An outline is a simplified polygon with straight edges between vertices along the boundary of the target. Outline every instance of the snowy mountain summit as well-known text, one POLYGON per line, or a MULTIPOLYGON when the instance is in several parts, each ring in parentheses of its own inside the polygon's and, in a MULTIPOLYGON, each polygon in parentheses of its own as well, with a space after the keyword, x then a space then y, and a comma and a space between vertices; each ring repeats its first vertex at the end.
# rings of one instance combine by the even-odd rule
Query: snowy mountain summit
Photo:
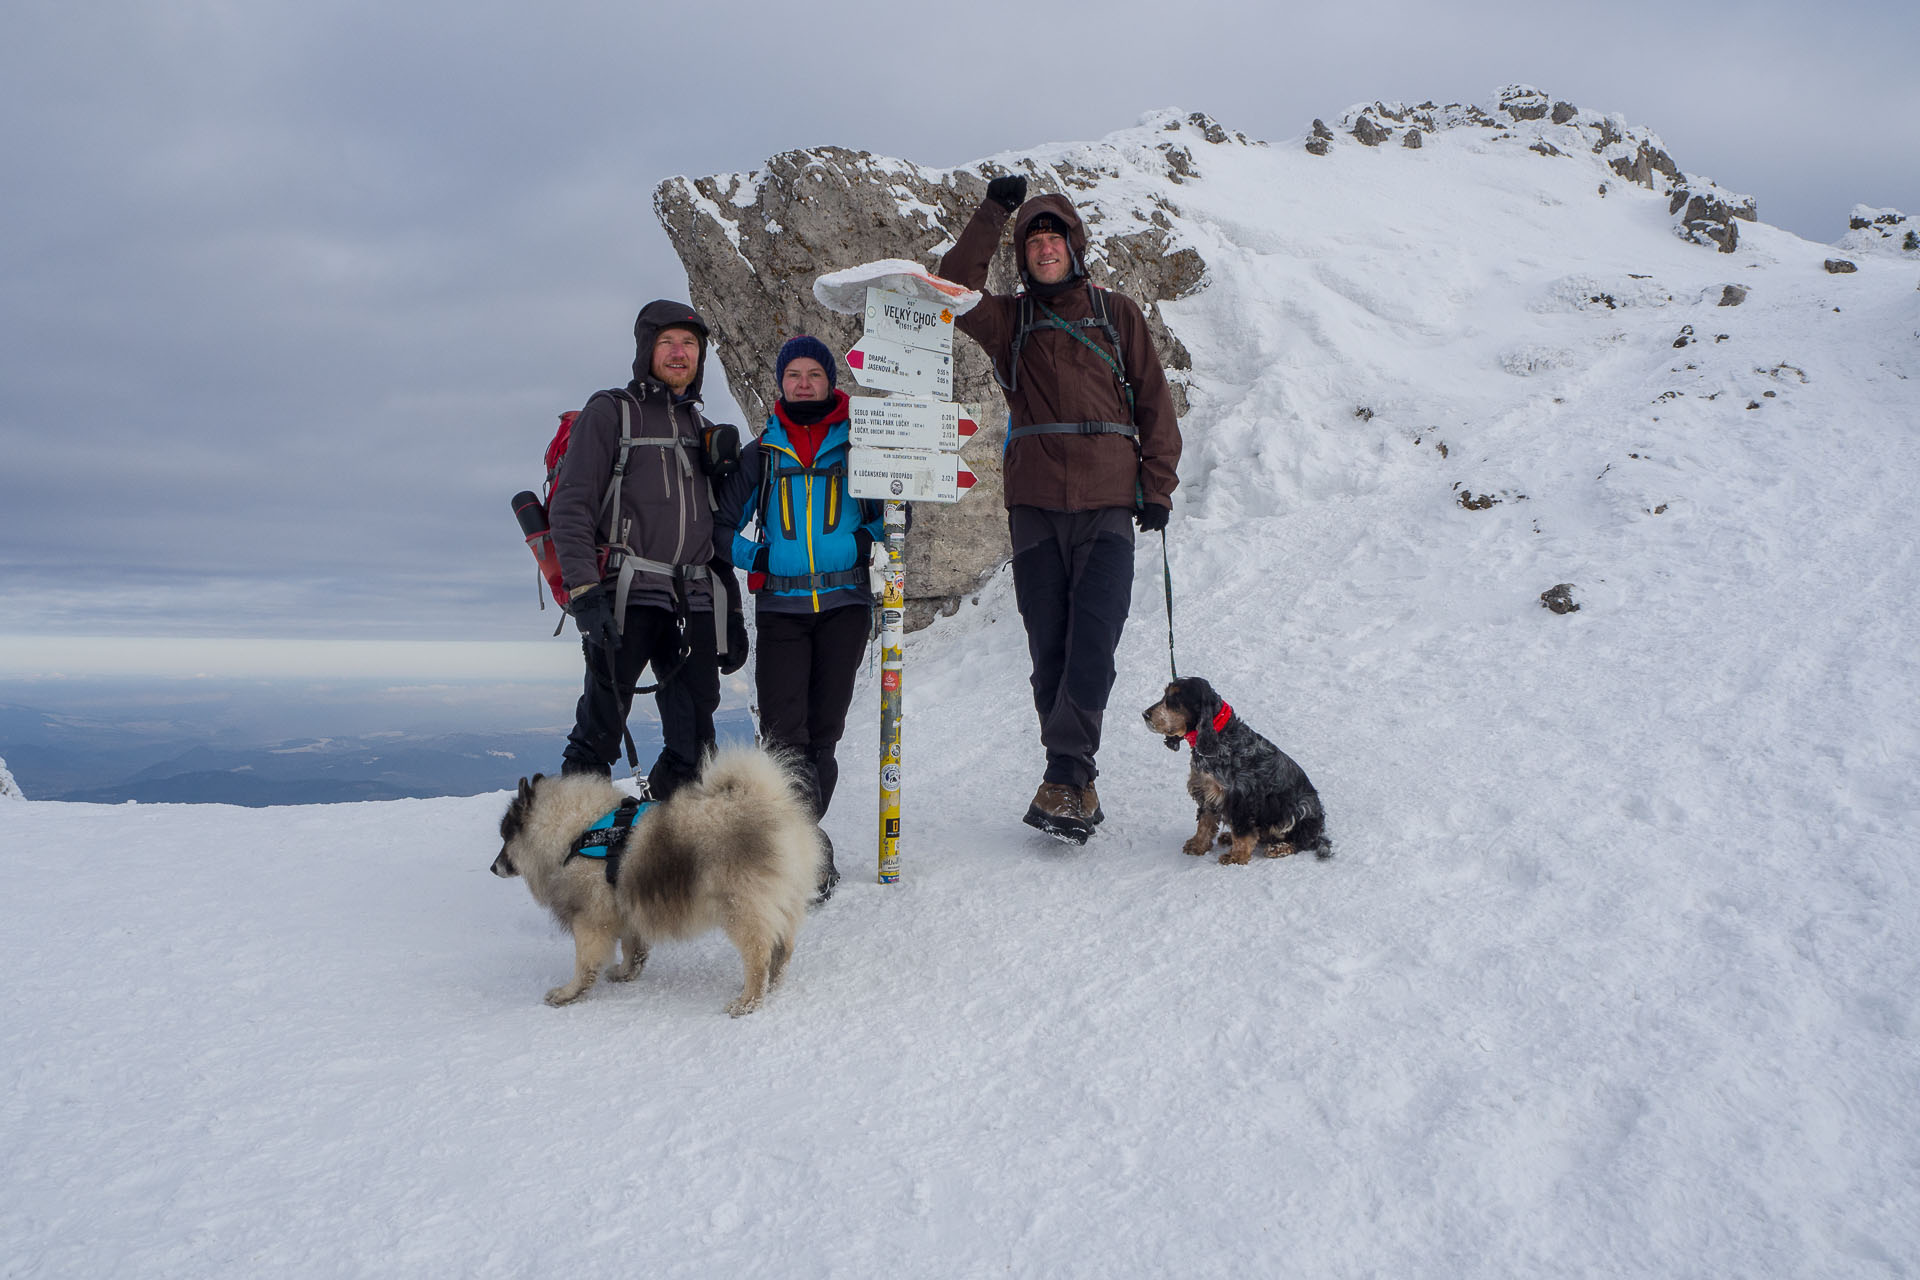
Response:
MULTIPOLYGON (((1145 307, 1191 439, 1205 446, 1214 416, 1198 409, 1257 369, 1286 388, 1271 406, 1290 446, 1365 409, 1376 433, 1393 421, 1407 439, 1476 431, 1538 401, 1541 413, 1565 416, 1569 380, 1613 366, 1633 334, 1654 362, 1707 328, 1684 375, 1726 364, 1729 398, 1777 400, 1779 374, 1751 387, 1756 370, 1806 366, 1790 349, 1736 370, 1732 356, 1764 310, 1815 345, 1850 296, 1876 296, 1884 271, 1920 261, 1899 211, 1855 210, 1853 238, 1873 237, 1876 283, 1858 279, 1827 301, 1828 274, 1854 270, 1853 260, 1759 222, 1755 201, 1681 168, 1655 132, 1521 84, 1499 89, 1493 107, 1366 102, 1286 143, 1260 143, 1201 114, 1164 111, 1096 142, 1056 144, 943 170, 830 146, 780 154, 754 172, 666 180, 655 205, 686 266, 693 299, 716 323, 716 344, 735 394, 757 425, 777 344, 803 329, 844 350, 858 335, 858 321, 825 313, 810 296, 814 275, 882 257, 937 261, 977 206, 989 178, 1012 170, 1027 174, 1032 192, 1065 191, 1089 225, 1088 269, 1096 281, 1126 292, 1145 307), (1747 319, 1731 327, 1702 317, 1745 302, 1747 319), (1471 376, 1494 368, 1529 385, 1471 376)), ((1008 554, 997 505, 1005 404, 977 348, 956 343, 956 393, 983 426, 963 455, 982 481, 965 504, 922 511, 908 565, 911 626, 968 598, 1008 554)), ((1621 395, 1619 376, 1598 377, 1587 395, 1621 395)), ((988 284, 1009 291, 1014 279, 1002 261, 988 284)), ((1671 376, 1644 366, 1634 380, 1671 376)))
MULTIPOLYGON (((0 965, 9 975, 6 1260, 26 1275, 726 1275, 1895 1277, 1920 1258, 1920 958, 1911 794, 1920 769, 1919 512, 1920 272, 1898 211, 1856 211, 1846 245, 1818 245, 1737 213, 1746 202, 1678 169, 1653 135, 1516 90, 1489 109, 1368 104, 1293 141, 1265 146, 1195 114, 1163 113, 1097 142, 1053 145, 943 171, 831 148, 781 155, 753 174, 667 182, 659 198, 738 393, 769 393, 771 345, 798 328, 836 336, 810 298, 815 273, 877 258, 936 256, 1000 171, 1070 194, 1097 230, 1092 270, 1151 306, 1185 396, 1180 484, 1165 541, 1141 537, 1099 764, 1104 823, 1086 848, 1068 850, 1020 823, 1043 766, 1011 576, 987 559, 906 647, 900 883, 873 882, 879 671, 860 677, 828 827, 845 880, 801 931, 784 986, 744 1024, 717 1011, 740 961, 722 936, 658 949, 638 978, 561 1011, 540 1003, 571 952, 521 886, 489 876, 505 795, 281 809, 0 803, 0 844, 18 873, 0 907, 0 965), (1230 867, 1180 851, 1195 827, 1185 759, 1140 722, 1178 660, 1311 774, 1339 854, 1230 867)), ((990 532, 1004 515, 977 495, 951 509, 990 532)), ((956 535, 921 508, 909 546, 956 535)))

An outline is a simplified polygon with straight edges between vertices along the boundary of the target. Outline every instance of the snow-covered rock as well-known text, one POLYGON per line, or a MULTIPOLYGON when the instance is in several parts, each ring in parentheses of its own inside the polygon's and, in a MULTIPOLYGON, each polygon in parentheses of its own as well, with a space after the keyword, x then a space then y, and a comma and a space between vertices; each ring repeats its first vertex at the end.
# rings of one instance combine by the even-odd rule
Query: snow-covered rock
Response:
POLYGON ((1848 231, 1834 246, 1854 254, 1869 254, 1899 258, 1909 261, 1920 261, 1920 225, 1898 209, 1855 205, 1851 212, 1848 231))
POLYGON ((9 799, 21 799, 25 798, 16 780, 7 768, 5 760, 0 758, 0 800, 9 799))

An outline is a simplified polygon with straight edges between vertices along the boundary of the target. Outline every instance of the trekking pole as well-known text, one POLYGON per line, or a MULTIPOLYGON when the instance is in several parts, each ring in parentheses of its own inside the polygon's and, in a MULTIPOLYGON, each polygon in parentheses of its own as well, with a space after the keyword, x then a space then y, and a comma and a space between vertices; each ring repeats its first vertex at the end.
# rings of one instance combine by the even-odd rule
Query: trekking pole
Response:
POLYGON ((1163 582, 1167 616, 1170 669, 1174 680, 1179 680, 1175 658, 1173 616, 1173 602, 1170 565, 1168 555, 1166 530, 1162 528, 1161 533, 1163 556, 1163 582))

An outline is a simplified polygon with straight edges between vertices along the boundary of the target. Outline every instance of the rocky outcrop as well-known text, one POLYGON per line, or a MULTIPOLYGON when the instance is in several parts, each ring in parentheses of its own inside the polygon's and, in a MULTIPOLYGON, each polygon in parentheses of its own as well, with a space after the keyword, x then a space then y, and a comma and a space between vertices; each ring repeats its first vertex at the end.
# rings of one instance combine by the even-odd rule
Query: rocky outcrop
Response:
MULTIPOLYGON (((1588 112, 1529 85, 1517 84, 1500 88, 1492 112, 1473 105, 1424 103, 1411 107, 1399 102, 1374 101, 1350 107, 1340 120, 1339 132, 1367 147, 1378 147, 1400 132, 1403 147, 1421 147, 1423 136, 1456 129, 1497 130, 1494 141, 1510 140, 1547 159, 1566 160, 1585 154, 1596 156, 1615 177, 1668 194, 1678 236, 1729 253, 1739 247, 1737 221, 1757 221, 1757 209, 1752 198, 1728 192, 1702 176, 1684 174, 1654 133, 1627 124, 1621 116, 1588 112)), ((1336 142, 1336 133, 1317 120, 1306 147, 1312 154, 1329 155, 1336 142)), ((1598 193, 1607 195, 1607 183, 1601 183, 1598 193)))
POLYGON ((1848 232, 1836 243, 1836 247, 1858 255, 1889 256, 1920 261, 1920 226, 1898 209, 1856 205, 1850 215, 1848 232))
POLYGON ((1696 190, 1691 179, 1683 175, 1671 188, 1669 212, 1679 214, 1681 235, 1695 243, 1716 245, 1721 252, 1731 253, 1738 247, 1738 230, 1734 220, 1757 221, 1757 209, 1751 197, 1735 201, 1709 183, 1704 190, 1696 190))
MULTIPOLYGON (((655 191, 655 209, 687 272, 692 301, 712 324, 714 346, 735 398, 757 432, 775 395, 771 369, 780 344, 796 333, 812 333, 842 353, 861 335, 860 320, 828 312, 814 301, 811 283, 820 274, 884 258, 908 258, 933 267, 978 207, 990 178, 1013 171, 1027 175, 1030 194, 1064 191, 1081 211, 1089 230, 1088 270, 1094 281, 1123 292, 1143 306, 1181 413, 1186 411, 1184 376, 1191 359, 1160 317, 1159 305, 1202 288, 1207 267, 1193 247, 1175 241, 1165 195, 1142 205, 1137 198, 1143 176, 1172 189, 1204 172, 1209 147, 1260 145, 1202 115, 1162 113, 1141 129, 1098 143, 940 170, 832 146, 782 153, 754 173, 667 179, 655 191), (1124 175, 1131 198, 1107 194, 1108 182, 1124 175)), ((966 501, 950 506, 918 504, 908 550, 909 625, 918 627, 974 589, 1008 557, 999 468, 1006 416, 1004 401, 978 346, 961 336, 956 341, 956 397, 982 427, 962 455, 980 481, 966 501)), ((1011 261, 1003 252, 990 271, 989 288, 1010 293, 1016 285, 1011 261)), ((843 364, 839 382, 850 391, 858 390, 843 364)))
POLYGON ((8 769, 4 760, 0 758, 0 800, 19 799, 25 798, 13 776, 8 769))

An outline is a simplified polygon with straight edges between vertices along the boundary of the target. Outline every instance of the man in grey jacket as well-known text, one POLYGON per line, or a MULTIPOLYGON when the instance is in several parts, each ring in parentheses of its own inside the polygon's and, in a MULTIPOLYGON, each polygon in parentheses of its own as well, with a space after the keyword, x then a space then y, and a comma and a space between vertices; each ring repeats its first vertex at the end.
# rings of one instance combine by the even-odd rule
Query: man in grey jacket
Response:
POLYGON ((636 320, 633 377, 624 389, 596 393, 574 421, 550 500, 549 518, 573 617, 583 637, 585 684, 563 758, 562 773, 612 771, 640 675, 651 663, 664 744, 646 779, 654 798, 663 799, 695 775, 702 756, 713 744, 720 671, 732 671, 745 661, 746 635, 731 571, 713 561, 710 471, 725 460, 728 432, 737 447, 737 431, 708 423, 699 410, 708 332, 705 322, 686 304, 662 300, 644 306, 636 320))

